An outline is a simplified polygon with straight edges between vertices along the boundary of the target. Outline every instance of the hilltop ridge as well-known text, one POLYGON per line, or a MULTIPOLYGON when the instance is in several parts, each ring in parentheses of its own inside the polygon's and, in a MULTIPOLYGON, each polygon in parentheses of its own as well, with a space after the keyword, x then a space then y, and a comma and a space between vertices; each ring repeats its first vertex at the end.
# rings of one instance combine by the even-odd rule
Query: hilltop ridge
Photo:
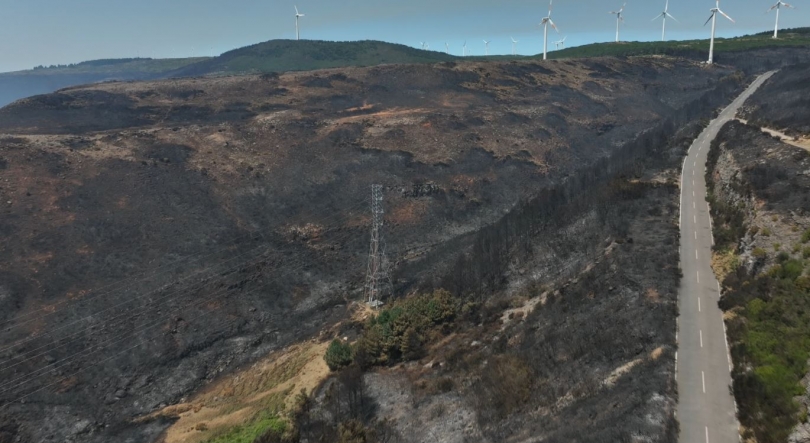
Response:
MULTIPOLYGON (((470 60, 503 60, 538 59, 540 55, 522 56, 502 55, 461 57, 437 51, 423 50, 399 44, 370 40, 347 42, 308 40, 271 40, 225 52, 219 56, 178 59, 147 59, 143 58, 96 60, 65 66, 48 67, 0 74, 0 106, 4 106, 18 99, 55 91, 66 87, 105 81, 126 81, 216 75, 233 75, 314 70, 330 68, 359 67, 387 64, 415 64, 470 60)), ((550 52, 549 59, 561 59, 606 56, 624 57, 646 55, 668 55, 702 61, 709 43, 705 39, 688 41, 597 43, 550 52)), ((810 46, 810 28, 783 29, 778 40, 772 40, 768 32, 727 39, 717 39, 718 63, 737 65, 750 62, 741 53, 751 50, 778 50, 810 46)))

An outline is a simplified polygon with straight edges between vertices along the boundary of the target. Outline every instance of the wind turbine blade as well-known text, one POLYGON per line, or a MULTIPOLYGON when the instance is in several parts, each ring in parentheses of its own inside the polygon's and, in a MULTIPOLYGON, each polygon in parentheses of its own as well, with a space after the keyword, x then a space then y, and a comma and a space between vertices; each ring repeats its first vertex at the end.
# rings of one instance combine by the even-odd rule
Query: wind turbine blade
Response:
POLYGON ((733 19, 722 11, 718 9, 718 12, 733 23, 736 23, 733 19))
POLYGON ((665 7, 664 13, 665 11, 665 14, 668 10, 668 0, 666 0, 665 7))
POLYGON ((778 7, 779 3, 776 4, 769 8, 766 12, 766 14, 775 9, 778 7))
POLYGON ((704 24, 704 26, 710 22, 714 16, 714 12, 712 12, 712 14, 710 16, 704 24))
POLYGON ((789 8, 795 9, 795 7, 790 4, 783 2, 782 1, 782 5, 783 5, 789 8))
POLYGON ((665 13, 662 13, 656 16, 652 19, 650 20, 653 21, 654 21, 663 16, 665 16, 665 13))
POLYGON ((299 13, 298 9, 297 11, 297 6, 294 6, 296 13, 297 16, 299 13))
POLYGON ((559 29, 557 27, 551 19, 549 19, 549 23, 550 23, 553 29, 555 29, 555 31, 559 33, 559 29))
POLYGON ((670 18, 674 20, 678 23, 680 23, 675 17, 668 13, 665 14, 670 18))

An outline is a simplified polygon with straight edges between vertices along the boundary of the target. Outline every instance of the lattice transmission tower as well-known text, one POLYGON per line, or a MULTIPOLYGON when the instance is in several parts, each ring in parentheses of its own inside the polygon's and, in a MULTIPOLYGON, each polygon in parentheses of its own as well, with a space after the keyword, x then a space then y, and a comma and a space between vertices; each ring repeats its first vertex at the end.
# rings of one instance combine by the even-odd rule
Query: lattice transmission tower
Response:
POLYGON ((364 293, 364 300, 374 308, 382 304, 382 298, 391 292, 392 286, 388 270, 389 266, 385 251, 385 242, 383 234, 384 219, 383 198, 383 192, 382 185, 375 184, 371 186, 372 192, 371 206, 372 218, 372 225, 368 263, 364 293))

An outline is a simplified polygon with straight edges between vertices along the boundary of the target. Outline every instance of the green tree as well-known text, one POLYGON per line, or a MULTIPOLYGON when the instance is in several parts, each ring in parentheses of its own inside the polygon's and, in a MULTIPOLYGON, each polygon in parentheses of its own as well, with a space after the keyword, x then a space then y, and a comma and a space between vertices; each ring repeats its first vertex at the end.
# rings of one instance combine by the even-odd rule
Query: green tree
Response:
POLYGON ((351 364, 352 362, 352 349, 350 345, 338 339, 334 339, 327 349, 324 358, 329 368, 334 371, 351 364))

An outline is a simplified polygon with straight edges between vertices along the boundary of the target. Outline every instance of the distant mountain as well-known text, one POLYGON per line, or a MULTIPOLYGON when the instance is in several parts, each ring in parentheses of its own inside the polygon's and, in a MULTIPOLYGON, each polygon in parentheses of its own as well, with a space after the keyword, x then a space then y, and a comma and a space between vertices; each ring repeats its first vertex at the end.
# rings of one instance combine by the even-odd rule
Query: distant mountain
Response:
POLYGON ((368 66, 384 64, 399 64, 432 63, 454 60, 458 58, 441 52, 422 50, 403 45, 378 41, 364 41, 342 42, 305 40, 273 40, 253 45, 227 52, 218 57, 206 60, 183 67, 174 72, 172 76, 196 76, 214 74, 234 74, 297 71, 356 66, 368 66))
POLYGON ((49 93, 62 88, 71 86, 115 80, 145 80, 165 77, 170 73, 186 65, 202 61, 206 58, 166 59, 132 58, 134 59, 113 59, 89 61, 76 64, 45 67, 38 67, 34 69, 0 74, 0 106, 4 106, 18 99, 40 94, 49 93))
MULTIPOLYGON (((229 51, 214 58, 97 60, 67 66, 43 67, 31 70, 0 74, 0 107, 18 99, 50 92, 69 86, 115 80, 147 80, 163 78, 314 70, 318 69, 389 64, 411 64, 466 60, 495 60, 532 59, 540 56, 518 56, 504 55, 496 56, 458 57, 438 51, 422 50, 403 45, 378 41, 339 42, 306 40, 273 40, 229 51)), ((606 56, 673 55, 697 60, 705 57, 708 46, 708 40, 601 43, 587 45, 549 52, 551 59, 606 56)), ((741 52, 754 49, 796 47, 810 47, 810 28, 780 30, 780 39, 770 39, 771 31, 730 39, 716 39, 717 62, 737 65, 747 62, 741 52)))

